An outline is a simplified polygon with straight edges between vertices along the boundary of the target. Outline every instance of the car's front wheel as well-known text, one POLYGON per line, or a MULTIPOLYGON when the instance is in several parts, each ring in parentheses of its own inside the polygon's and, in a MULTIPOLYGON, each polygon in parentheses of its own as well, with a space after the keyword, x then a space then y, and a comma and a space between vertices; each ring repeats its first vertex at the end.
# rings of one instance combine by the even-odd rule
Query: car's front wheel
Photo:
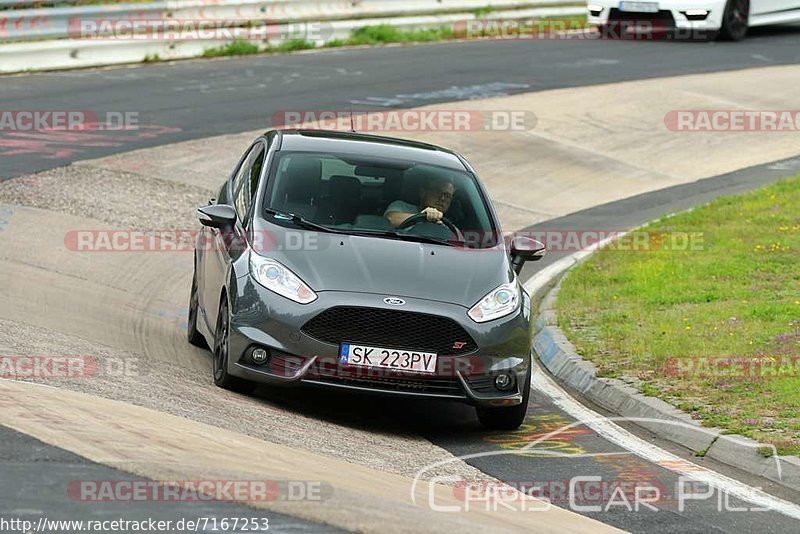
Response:
POLYGON ((748 29, 750 0, 728 0, 723 16, 719 37, 726 40, 739 41, 745 37, 748 29))
POLYGON ((507 407, 477 407, 476 410, 479 421, 485 428, 495 430, 516 430, 522 423, 526 415, 530 393, 530 388, 532 365, 529 365, 525 381, 522 388, 522 401, 519 405, 507 407))
POLYGON ((223 295, 221 299, 220 307, 218 315, 214 341, 213 360, 213 379, 215 384, 222 388, 242 393, 251 393, 255 388, 255 383, 228 374, 229 348, 230 318, 228 307, 227 298, 223 295))

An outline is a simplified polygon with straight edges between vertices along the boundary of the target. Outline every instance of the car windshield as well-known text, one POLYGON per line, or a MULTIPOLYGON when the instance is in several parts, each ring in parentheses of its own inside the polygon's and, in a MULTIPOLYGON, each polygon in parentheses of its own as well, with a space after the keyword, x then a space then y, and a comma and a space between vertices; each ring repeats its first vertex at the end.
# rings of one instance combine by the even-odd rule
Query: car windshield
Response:
POLYGON ((377 159, 362 155, 288 151, 279 153, 272 168, 265 204, 265 217, 277 224, 294 225, 308 229, 436 243, 473 248, 485 248, 497 245, 496 233, 488 207, 474 176, 463 171, 406 160, 377 159))

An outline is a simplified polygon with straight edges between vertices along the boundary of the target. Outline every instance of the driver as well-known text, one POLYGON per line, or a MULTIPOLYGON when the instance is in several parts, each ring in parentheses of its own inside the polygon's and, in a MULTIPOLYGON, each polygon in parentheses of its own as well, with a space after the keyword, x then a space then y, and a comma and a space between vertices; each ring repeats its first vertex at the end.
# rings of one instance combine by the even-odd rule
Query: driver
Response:
POLYGON ((385 211, 384 215, 394 227, 400 226, 404 221, 413 216, 422 213, 426 214, 427 221, 441 224, 441 220, 450 207, 455 190, 452 180, 446 176, 439 175, 428 179, 419 189, 419 205, 417 206, 402 200, 397 200, 391 203, 385 211))

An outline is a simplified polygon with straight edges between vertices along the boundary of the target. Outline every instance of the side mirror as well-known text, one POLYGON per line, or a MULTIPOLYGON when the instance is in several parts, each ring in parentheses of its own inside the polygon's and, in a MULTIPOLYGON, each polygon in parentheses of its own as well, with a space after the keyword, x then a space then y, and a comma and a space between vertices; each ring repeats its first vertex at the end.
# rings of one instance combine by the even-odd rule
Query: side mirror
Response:
POLYGON ((523 236, 516 236, 511 240, 510 251, 512 265, 516 273, 519 274, 523 266, 526 261, 537 261, 543 258, 546 252, 546 248, 544 244, 534 239, 523 236))
POLYGON ((213 228, 222 229, 233 228, 237 219, 237 214, 233 207, 225 204, 215 204, 202 207, 197 210, 200 223, 205 226, 213 228))

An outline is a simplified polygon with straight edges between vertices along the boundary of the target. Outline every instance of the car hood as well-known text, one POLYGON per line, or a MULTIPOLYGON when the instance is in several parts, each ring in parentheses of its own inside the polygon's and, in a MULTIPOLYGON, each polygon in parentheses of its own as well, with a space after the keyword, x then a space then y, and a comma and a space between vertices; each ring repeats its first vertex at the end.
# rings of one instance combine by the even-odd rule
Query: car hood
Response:
POLYGON ((494 288, 513 279, 513 273, 506 253, 502 248, 486 249, 469 249, 391 239, 289 229, 269 224, 272 246, 259 250, 258 254, 275 259, 290 269, 315 291, 336 291, 359 292, 432 300, 471 307, 494 288))

